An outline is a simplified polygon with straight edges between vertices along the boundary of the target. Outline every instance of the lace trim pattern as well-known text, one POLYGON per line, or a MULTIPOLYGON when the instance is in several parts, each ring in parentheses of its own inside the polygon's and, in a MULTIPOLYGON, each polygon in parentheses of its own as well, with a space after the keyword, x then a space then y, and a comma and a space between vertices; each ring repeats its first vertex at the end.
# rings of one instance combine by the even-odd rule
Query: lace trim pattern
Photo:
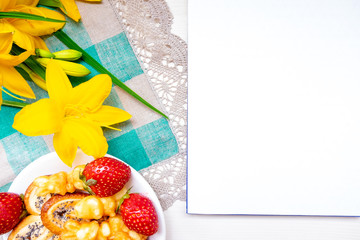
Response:
POLYGON ((169 9, 165 0, 109 0, 112 6, 117 13, 135 53, 140 61, 150 83, 159 100, 162 104, 170 119, 169 123, 178 142, 179 146, 179 153, 168 159, 140 171, 145 178, 156 192, 164 210, 168 209, 176 200, 186 201, 186 175, 187 131, 187 44, 179 37, 171 33, 171 28, 173 17, 169 9))

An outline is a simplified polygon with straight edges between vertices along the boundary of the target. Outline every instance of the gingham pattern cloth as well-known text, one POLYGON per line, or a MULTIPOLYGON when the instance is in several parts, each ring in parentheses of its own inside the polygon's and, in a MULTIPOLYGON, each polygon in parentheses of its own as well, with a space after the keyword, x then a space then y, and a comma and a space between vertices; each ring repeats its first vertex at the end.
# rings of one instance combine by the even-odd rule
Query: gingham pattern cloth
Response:
MULTIPOLYGON (((103 0, 101 4, 93 4, 77 1, 82 18, 78 24, 68 19, 64 30, 71 38, 124 83, 157 108, 161 110, 161 105, 158 101, 138 60, 127 38, 122 25, 112 7, 107 0, 103 0)), ((129 121, 117 125, 122 131, 104 129, 104 134, 108 141, 109 146, 108 153, 125 161, 137 170, 139 170, 166 159, 178 153, 178 145, 167 120, 140 103, 117 86, 113 86, 110 96, 106 99, 104 104, 119 107, 129 112, 133 116, 129 121)), ((53 135, 30 137, 23 135, 12 128, 14 116, 20 109, 2 106, 0 113, 0 165, 2 173, 0 177, 0 192, 7 191, 14 178, 30 163, 41 156, 54 151, 52 141, 53 135)), ((46 39, 46 43, 52 52, 68 48, 52 35, 46 39)), ((69 77, 74 86, 98 74, 95 70, 85 63, 80 62, 91 70, 91 74, 83 78, 69 77)), ((47 93, 29 81, 38 99, 48 97, 47 93)), ((3 94, 4 99, 14 100, 9 97, 3 94)))

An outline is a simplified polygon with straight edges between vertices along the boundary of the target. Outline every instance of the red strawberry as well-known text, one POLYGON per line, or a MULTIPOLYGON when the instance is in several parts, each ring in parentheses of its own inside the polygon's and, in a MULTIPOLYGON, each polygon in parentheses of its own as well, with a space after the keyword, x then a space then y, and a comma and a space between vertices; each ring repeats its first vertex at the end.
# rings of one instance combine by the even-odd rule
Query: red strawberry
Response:
POLYGON ((81 177, 85 184, 85 189, 89 191, 91 194, 95 194, 100 197, 106 197, 111 196, 120 191, 129 180, 131 175, 131 170, 129 166, 122 162, 116 159, 108 157, 101 157, 103 158, 96 159, 88 164, 86 166, 84 169, 81 177))
POLYGON ((19 222, 23 216, 24 209, 23 206, 23 202, 21 198, 18 194, 13 193, 1 192, 0 195, 0 234, 3 234, 8 232, 12 230, 19 222))
POLYGON ((150 199, 140 194, 134 193, 128 195, 130 196, 124 200, 120 208, 120 212, 122 216, 123 220, 125 224, 129 229, 141 234, 148 236, 155 234, 158 230, 158 217, 155 208, 152 203, 150 199))

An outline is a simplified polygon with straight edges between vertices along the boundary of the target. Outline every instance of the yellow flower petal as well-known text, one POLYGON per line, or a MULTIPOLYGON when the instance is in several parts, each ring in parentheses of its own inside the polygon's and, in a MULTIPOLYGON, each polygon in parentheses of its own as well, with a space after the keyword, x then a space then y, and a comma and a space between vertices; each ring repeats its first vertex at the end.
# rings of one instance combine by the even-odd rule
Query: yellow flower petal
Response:
POLYGON ((6 88, 13 93, 24 97, 31 98, 35 99, 35 95, 25 79, 24 79, 14 67, 8 67, 1 65, 0 66, 0 74, 2 75, 3 83, 2 85, 6 88))
POLYGON ((34 7, 38 4, 39 0, 16 0, 16 4, 19 5, 23 5, 32 6, 34 7))
POLYGON ((72 19, 77 22, 80 20, 81 16, 77 6, 74 0, 60 0, 66 11, 65 15, 66 14, 72 19))
POLYGON ((32 104, 26 106, 19 112, 15 115, 14 120, 13 128, 24 134, 28 136, 35 136, 52 134, 61 130, 63 117, 60 110, 56 108, 56 105, 53 100, 45 98, 38 101, 32 104))
POLYGON ((108 126, 129 120, 132 116, 127 112, 121 109, 115 107, 109 106, 102 106, 98 111, 88 114, 87 116, 100 126, 108 126))
MULTIPOLYGON (((2 92, 0 88, 0 108, 1 110, 1 106, 3 101, 2 96, 2 92)), ((3 82, 3 78, 1 73, 0 75, 0 87, 2 87, 3 82)))
POLYGON ((12 47, 13 40, 13 36, 12 32, 1 32, 0 35, 0 54, 8 54, 10 51, 12 47))
POLYGON ((100 74, 85 82, 75 87, 71 92, 70 98, 69 102, 73 104, 81 105, 91 112, 97 111, 101 106, 104 101, 108 96, 111 92, 112 84, 111 78, 107 75, 103 74, 100 74))
POLYGON ((20 47, 29 51, 33 54, 35 53, 35 47, 33 37, 28 34, 24 33, 20 31, 16 30, 13 37, 15 43, 20 47))
POLYGON ((16 56, 8 54, 0 54, 0 64, 5 66, 12 67, 17 65, 21 63, 27 59, 31 54, 31 52, 30 51, 26 51, 22 53, 21 54, 16 56))
POLYGON ((72 89, 72 86, 68 78, 63 70, 56 62, 51 60, 48 64, 47 66, 46 73, 46 84, 50 98, 57 102, 57 104, 61 104, 63 106, 67 103, 67 99, 69 96, 72 89))
POLYGON ((83 118, 67 118, 64 124, 63 130, 71 135, 74 139, 76 143, 82 150, 85 154, 95 157, 93 158, 98 158, 103 156, 106 154, 108 147, 107 141, 103 134, 101 127, 100 127, 88 120, 83 118))
POLYGON ((33 54, 35 50, 34 44, 34 41, 31 36, 16 29, 6 20, 4 19, 3 18, 0 22, 0 32, 13 32, 13 40, 18 46, 22 48, 31 51, 33 54))
POLYGON ((60 158, 64 163, 70 167, 72 167, 72 164, 75 158, 77 149, 78 148, 73 138, 71 137, 72 133, 67 131, 71 129, 69 128, 64 128, 59 132, 54 134, 53 141, 54 148, 56 152, 60 158))
MULTIPOLYGON (((27 33, 33 36, 39 36, 48 35, 62 28, 65 23, 61 23, 41 21, 22 19, 17 19, 9 21, 15 28, 22 32, 27 33)), ((50 18, 61 20, 65 20, 65 17, 61 14, 55 11, 46 8, 40 7, 29 7, 21 5, 16 7, 16 10, 22 12, 34 14, 50 18)))
POLYGON ((11 0, 1 0, 0 3, 0 11, 2 11, 13 8, 15 6, 16 2, 17 1, 11 0))
POLYGON ((49 50, 46 44, 42 38, 40 37, 33 37, 35 48, 42 49, 49 51, 49 50))

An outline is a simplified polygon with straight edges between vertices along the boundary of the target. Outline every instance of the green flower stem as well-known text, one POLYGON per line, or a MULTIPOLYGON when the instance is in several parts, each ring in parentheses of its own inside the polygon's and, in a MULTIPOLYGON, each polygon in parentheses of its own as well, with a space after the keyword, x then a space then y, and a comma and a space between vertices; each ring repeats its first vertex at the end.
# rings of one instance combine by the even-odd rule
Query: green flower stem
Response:
POLYGON ((31 56, 25 60, 24 63, 33 71, 37 74, 43 79, 45 80, 45 76, 46 76, 45 72, 45 68, 38 63, 35 59, 34 56, 31 56))
MULTIPOLYGON (((24 62, 29 68, 43 79, 45 80, 45 68, 43 67, 36 61, 34 56, 29 56, 24 62)), ((24 50, 16 45, 17 44, 13 44, 13 47, 11 51, 14 55, 20 55, 24 50)))
POLYGON ((149 103, 128 87, 111 73, 99 63, 71 39, 66 33, 61 30, 58 31, 54 33, 54 35, 69 48, 72 49, 79 51, 82 53, 82 59, 95 69, 100 73, 104 74, 108 74, 111 78, 114 84, 115 84, 121 88, 132 96, 139 101, 154 111, 158 113, 167 119, 169 118, 166 115, 156 108, 149 103))
POLYGON ((63 23, 67 21, 55 19, 45 17, 38 15, 28 13, 11 11, 7 12, 0 11, 0 19, 3 18, 11 18, 24 19, 41 21, 54 22, 63 23))
POLYGON ((28 105, 27 103, 12 101, 6 100, 3 100, 2 105, 3 106, 7 106, 21 108, 26 107, 24 106, 28 105))
POLYGON ((23 63, 22 63, 17 66, 21 67, 27 74, 29 74, 33 71, 23 63))
POLYGON ((38 86, 42 89, 46 91, 47 91, 47 88, 45 80, 38 75, 33 71, 26 65, 23 63, 22 63, 17 66, 19 67, 25 71, 29 76, 32 81, 38 86))

